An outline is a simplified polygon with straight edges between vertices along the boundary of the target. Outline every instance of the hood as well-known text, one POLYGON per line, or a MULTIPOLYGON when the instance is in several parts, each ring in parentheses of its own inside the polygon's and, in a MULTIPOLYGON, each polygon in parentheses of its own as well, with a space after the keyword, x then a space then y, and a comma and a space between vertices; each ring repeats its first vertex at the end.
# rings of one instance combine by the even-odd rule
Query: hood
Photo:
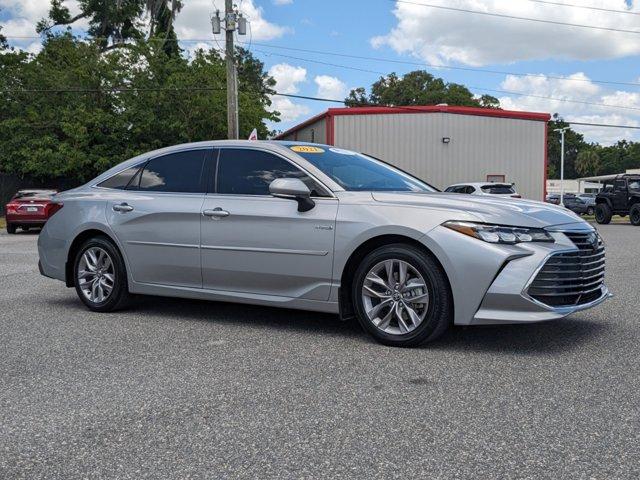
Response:
POLYGON ((587 225, 585 221, 566 208, 542 202, 509 198, 496 198, 489 196, 479 196, 450 193, 428 193, 422 194, 398 192, 372 192, 373 199, 378 202, 427 208, 444 209, 452 212, 451 220, 469 220, 502 225, 543 228, 557 225, 581 223, 587 225))

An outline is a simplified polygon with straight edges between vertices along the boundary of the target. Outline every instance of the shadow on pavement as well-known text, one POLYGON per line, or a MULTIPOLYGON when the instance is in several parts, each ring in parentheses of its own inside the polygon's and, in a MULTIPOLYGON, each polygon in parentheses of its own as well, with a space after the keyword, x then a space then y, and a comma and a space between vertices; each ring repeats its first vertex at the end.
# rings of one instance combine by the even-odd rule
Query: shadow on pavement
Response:
POLYGON ((597 323, 593 321, 570 318, 534 324, 457 327, 451 329, 437 341, 425 348, 449 350, 474 351, 530 355, 545 355, 551 353, 560 353, 572 350, 586 343, 592 342, 612 327, 607 324, 597 323))
MULTIPOLYGON (((151 317, 157 319, 176 317, 186 321, 206 321, 244 326, 248 328, 263 327, 323 335, 336 335, 374 342, 360 327, 356 320, 343 322, 335 315, 287 309, 219 302, 147 296, 141 296, 136 298, 129 309, 115 314, 120 317, 134 312, 138 317, 151 317)), ((587 320, 569 318, 560 320, 528 325, 509 325, 453 327, 439 339, 422 347, 426 349, 532 355, 541 355, 570 351, 585 343, 592 342, 612 326, 587 320)), ((70 308, 85 310, 80 301, 74 297, 55 302, 70 308)))

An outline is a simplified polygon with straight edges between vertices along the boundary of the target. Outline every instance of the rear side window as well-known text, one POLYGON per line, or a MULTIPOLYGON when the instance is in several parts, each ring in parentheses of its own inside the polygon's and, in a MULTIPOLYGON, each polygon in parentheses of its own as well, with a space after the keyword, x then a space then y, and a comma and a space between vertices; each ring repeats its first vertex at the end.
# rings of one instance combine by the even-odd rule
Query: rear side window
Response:
POLYGON ((125 189, 131 180, 141 167, 139 165, 124 170, 117 174, 98 184, 99 187, 117 189, 125 189))
POLYGON ((306 173, 282 158, 264 151, 248 149, 230 149, 221 150, 217 171, 217 185, 216 192, 220 194, 249 195, 269 195, 269 183, 278 178, 298 178, 305 183, 311 192, 312 196, 322 196, 326 195, 306 173))
POLYGON ((480 188, 484 193, 495 194, 513 194, 516 192, 512 186, 502 185, 487 185, 480 188))
POLYGON ((145 191, 187 193, 204 193, 202 177, 206 150, 201 149, 178 152, 151 159, 145 166, 141 173, 129 187, 129 189, 145 191))

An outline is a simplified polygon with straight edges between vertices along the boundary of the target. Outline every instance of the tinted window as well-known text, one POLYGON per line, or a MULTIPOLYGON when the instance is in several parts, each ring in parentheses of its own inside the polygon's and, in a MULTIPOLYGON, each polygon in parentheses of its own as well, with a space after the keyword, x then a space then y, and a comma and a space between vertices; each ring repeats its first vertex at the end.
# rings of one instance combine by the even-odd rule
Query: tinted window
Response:
POLYGON ((626 190, 626 185, 624 180, 616 180, 615 185, 615 187, 616 191, 621 190, 621 191, 626 190))
POLYGON ((139 170, 140 166, 137 166, 126 169, 121 172, 98 184, 99 187, 117 189, 125 189, 135 174, 139 170))
POLYGON ((385 163, 366 155, 338 148, 294 145, 290 145, 289 147, 332 179, 347 191, 397 191, 432 192, 437 191, 425 183, 385 163), (301 150, 307 147, 307 151, 301 150))
POLYGON ((147 163, 142 172, 136 179, 137 185, 131 185, 130 188, 147 191, 193 193, 201 193, 205 191, 202 185, 202 172, 206 150, 201 149, 174 153, 152 159, 147 163))
POLYGON ((313 196, 319 196, 323 193, 313 180, 304 172, 287 161, 270 153, 251 149, 222 149, 217 170, 217 193, 226 194, 249 195, 269 195, 269 183, 278 178, 298 178, 304 182, 311 191, 313 196))
POLYGON ((512 186, 503 185, 488 185, 481 187, 481 188, 484 193, 495 194, 512 194, 516 192, 512 186))

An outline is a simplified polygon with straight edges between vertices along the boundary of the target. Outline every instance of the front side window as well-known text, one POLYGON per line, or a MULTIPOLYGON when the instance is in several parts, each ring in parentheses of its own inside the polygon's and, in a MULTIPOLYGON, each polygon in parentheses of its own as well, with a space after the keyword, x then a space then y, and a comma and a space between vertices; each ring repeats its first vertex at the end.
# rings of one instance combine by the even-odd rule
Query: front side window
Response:
POLYGON ((227 148, 221 150, 217 170, 217 181, 216 192, 220 194, 245 195, 270 195, 269 186, 272 181, 279 178, 298 178, 305 183, 310 190, 312 196, 327 196, 320 187, 304 172, 289 162, 282 158, 265 151, 238 148, 238 149, 227 148))
POLYGON ((151 159, 128 188, 135 190, 161 192, 192 193, 204 193, 202 174, 206 150, 191 150, 173 153, 151 159))
POLYGON ((103 188, 120 189, 125 189, 128 185, 131 180, 141 167, 138 165, 124 170, 98 184, 98 186, 103 188))
POLYGON ((615 190, 618 191, 625 191, 626 189, 626 185, 624 180, 616 180, 615 185, 615 190))
POLYGON ((420 192, 435 192, 434 188, 412 176, 369 156, 355 152, 338 148, 328 147, 312 147, 297 145, 292 145, 288 147, 308 161, 347 191, 397 191, 420 192))
POLYGON ((636 192, 640 192, 640 178, 639 180, 633 179, 635 180, 629 180, 628 185, 629 190, 636 192))

